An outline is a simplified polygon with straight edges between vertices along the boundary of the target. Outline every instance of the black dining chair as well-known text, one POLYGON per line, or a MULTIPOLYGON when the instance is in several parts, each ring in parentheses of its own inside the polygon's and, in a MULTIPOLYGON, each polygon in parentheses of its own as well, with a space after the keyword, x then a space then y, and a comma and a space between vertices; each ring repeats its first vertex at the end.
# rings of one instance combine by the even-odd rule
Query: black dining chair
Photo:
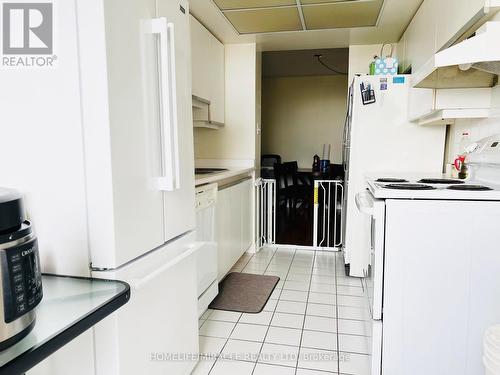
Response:
POLYGON ((332 179, 337 180, 344 181, 345 177, 345 173, 344 168, 342 164, 330 164, 329 169, 329 177, 332 179))
POLYGON ((280 205, 290 209, 295 215, 299 206, 306 208, 310 206, 312 199, 312 186, 301 183, 298 174, 298 163, 295 161, 283 163, 274 167, 274 173, 276 177, 277 185, 277 193, 278 201, 280 205))
POLYGON ((309 181, 301 178, 298 173, 298 162, 294 161, 289 163, 289 169, 292 176, 293 186, 292 190, 293 202, 293 209, 296 210, 299 205, 307 208, 311 206, 313 195, 313 190, 312 186, 309 181))
POLYGON ((272 154, 265 154, 261 156, 261 177, 264 178, 274 179, 275 178, 274 169, 274 165, 277 164, 281 164, 281 157, 280 155, 272 154))
POLYGON ((284 165, 276 163, 273 167, 273 174, 276 181, 276 189, 277 201, 278 207, 288 207, 289 199, 289 192, 290 180, 287 175, 287 171, 284 165))

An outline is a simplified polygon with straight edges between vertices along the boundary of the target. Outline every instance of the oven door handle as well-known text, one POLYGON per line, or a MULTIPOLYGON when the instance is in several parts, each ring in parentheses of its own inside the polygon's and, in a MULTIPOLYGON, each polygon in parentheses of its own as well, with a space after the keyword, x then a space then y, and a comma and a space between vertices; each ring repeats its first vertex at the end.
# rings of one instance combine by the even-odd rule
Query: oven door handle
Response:
POLYGON ((372 194, 367 191, 366 191, 356 194, 355 199, 356 205, 358 209, 360 212, 369 216, 373 216, 374 210, 374 200, 372 194))

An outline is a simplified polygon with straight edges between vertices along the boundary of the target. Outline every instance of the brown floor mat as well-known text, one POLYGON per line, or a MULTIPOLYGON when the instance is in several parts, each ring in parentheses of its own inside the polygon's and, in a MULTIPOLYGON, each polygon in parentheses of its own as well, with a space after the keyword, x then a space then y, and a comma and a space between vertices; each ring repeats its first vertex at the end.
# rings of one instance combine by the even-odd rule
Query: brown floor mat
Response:
POLYGON ((246 313, 260 313, 269 299, 280 279, 278 276, 259 275, 235 272, 227 275, 219 284, 219 294, 212 302, 209 307, 210 309, 232 311, 246 313))

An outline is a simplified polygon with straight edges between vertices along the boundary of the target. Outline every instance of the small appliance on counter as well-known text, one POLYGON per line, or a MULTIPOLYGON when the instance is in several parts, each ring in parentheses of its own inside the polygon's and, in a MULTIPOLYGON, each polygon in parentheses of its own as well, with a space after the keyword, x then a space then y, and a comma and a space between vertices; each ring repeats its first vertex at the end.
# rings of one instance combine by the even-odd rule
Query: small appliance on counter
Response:
POLYGON ((26 336, 34 326, 36 317, 35 308, 42 299, 42 282, 37 239, 33 231, 31 222, 27 220, 25 215, 22 195, 14 190, 0 188, 0 299, 0 351, 13 345, 26 336))
POLYGON ((319 156, 316 153, 313 158, 313 163, 312 167, 313 173, 319 173, 321 169, 321 164, 319 156))
POLYGON ((477 142, 471 143, 470 138, 470 134, 467 132, 463 132, 459 147, 460 154, 457 157, 454 162, 454 166, 458 174, 458 178, 462 179, 464 180, 468 178, 469 173, 467 164, 468 162, 467 158, 471 153, 475 152, 479 145, 477 142))
POLYGON ((331 144, 324 144, 323 147, 323 156, 320 162, 320 165, 321 173, 325 174, 328 173, 330 165, 331 144))

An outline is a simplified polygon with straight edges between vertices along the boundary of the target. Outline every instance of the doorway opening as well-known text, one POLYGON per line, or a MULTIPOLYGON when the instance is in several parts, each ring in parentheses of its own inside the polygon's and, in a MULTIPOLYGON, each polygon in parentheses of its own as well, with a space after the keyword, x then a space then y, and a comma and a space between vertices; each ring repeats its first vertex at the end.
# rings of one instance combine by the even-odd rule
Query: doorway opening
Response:
POLYGON ((261 214, 265 221, 263 229, 272 229, 274 243, 281 245, 294 245, 336 250, 341 247, 343 239, 342 219, 344 169, 342 165, 343 133, 347 109, 348 85, 347 71, 348 67, 348 49, 332 49, 264 52, 262 56, 262 134, 261 175, 267 187, 274 181, 274 193, 270 195, 261 195, 261 199, 275 199, 271 205, 268 201, 260 202, 261 214))

